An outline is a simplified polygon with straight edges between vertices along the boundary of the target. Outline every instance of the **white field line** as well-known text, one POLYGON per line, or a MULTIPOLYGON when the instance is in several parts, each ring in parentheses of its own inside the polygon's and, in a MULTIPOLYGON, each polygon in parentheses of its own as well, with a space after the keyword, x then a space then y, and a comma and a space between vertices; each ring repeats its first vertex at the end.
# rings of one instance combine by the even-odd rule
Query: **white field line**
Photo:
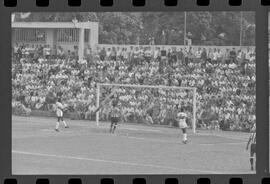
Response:
MULTIPOLYGON (((181 142, 180 139, 177 141, 168 141, 162 140, 152 139, 146 138, 134 137, 130 136, 132 137, 127 137, 131 139, 141 140, 153 142, 169 143, 177 143, 177 144, 181 142)), ((196 144, 188 143, 189 144, 196 145, 200 145, 204 146, 203 145, 207 146, 210 145, 210 146, 215 145, 240 145, 245 143, 247 142, 240 142, 232 143, 228 143, 224 142, 226 143, 194 143, 196 144)), ((124 137, 126 136, 122 136, 120 137, 124 137)))
POLYGON ((235 143, 214 143, 216 144, 211 143, 207 143, 195 144, 197 145, 208 146, 223 145, 239 145, 246 144, 246 142, 239 142, 235 143))
POLYGON ((238 140, 243 140, 241 141, 246 140, 247 142, 247 138, 234 137, 230 137, 228 134, 227 136, 225 135, 214 134, 213 132, 213 134, 209 133, 197 133, 198 135, 203 136, 215 136, 229 139, 238 140))
POLYGON ((148 129, 139 129, 133 128, 123 127, 119 127, 119 129, 133 130, 136 131, 143 131, 156 132, 162 132, 160 130, 148 129))
POLYGON ((45 157, 52 157, 62 159, 69 159, 86 161, 99 162, 115 164, 120 165, 138 166, 141 167, 149 167, 163 169, 179 170, 179 172, 182 170, 193 172, 191 174, 199 172, 199 173, 216 174, 223 174, 224 172, 220 173, 222 172, 204 170, 190 169, 185 169, 173 167, 159 165, 149 164, 134 163, 130 162, 116 161, 100 159, 90 158, 79 157, 73 156, 55 155, 51 154, 35 153, 21 151, 13 150, 12 153, 19 154, 36 156, 45 157))
MULTIPOLYGON (((121 130, 122 129, 126 130, 141 131, 145 131, 148 132, 146 131, 151 132, 161 132, 161 130, 153 129, 146 128, 146 129, 135 128, 127 127, 120 125, 119 124, 117 129, 121 130)), ((104 126, 99 126, 95 128, 103 128, 108 129, 108 126, 102 125, 104 126)), ((78 126, 82 126, 84 125, 80 125, 78 126)))

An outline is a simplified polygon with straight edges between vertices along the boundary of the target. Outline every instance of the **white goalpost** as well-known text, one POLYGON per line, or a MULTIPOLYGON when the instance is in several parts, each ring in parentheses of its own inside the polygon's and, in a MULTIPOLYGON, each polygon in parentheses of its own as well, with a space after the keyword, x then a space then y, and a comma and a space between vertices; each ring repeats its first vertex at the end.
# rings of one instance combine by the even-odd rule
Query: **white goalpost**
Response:
MULTIPOLYGON (((101 89, 105 87, 116 88, 132 88, 151 89, 155 89, 174 90, 187 90, 191 92, 192 94, 192 116, 192 129, 195 134, 196 132, 196 121, 197 121, 196 117, 197 107, 196 93, 196 88, 194 87, 184 87, 170 86, 158 85, 160 86, 146 85, 140 85, 122 84, 116 84, 102 83, 98 83, 97 85, 96 94, 97 92, 96 99, 96 106, 99 107, 100 105, 101 89)), ((100 115, 98 110, 96 113, 96 121, 98 127, 99 125, 99 123, 100 115)))

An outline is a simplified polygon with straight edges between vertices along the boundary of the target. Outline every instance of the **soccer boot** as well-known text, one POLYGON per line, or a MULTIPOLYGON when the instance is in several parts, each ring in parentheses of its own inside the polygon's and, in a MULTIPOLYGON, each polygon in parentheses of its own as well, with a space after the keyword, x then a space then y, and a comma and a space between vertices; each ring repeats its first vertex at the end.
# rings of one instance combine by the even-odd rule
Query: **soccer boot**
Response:
POLYGON ((188 141, 186 140, 181 142, 185 143, 183 144, 187 144, 188 141))

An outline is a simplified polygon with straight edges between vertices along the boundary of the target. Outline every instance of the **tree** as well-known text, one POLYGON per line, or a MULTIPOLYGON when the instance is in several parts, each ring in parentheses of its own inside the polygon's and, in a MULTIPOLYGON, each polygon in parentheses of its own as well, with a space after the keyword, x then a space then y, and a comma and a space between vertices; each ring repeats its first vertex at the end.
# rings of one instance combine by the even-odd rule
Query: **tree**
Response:
MULTIPOLYGON (((92 21, 99 22, 99 43, 106 44, 136 44, 139 40, 139 44, 149 44, 149 38, 154 38, 155 44, 182 45, 184 42, 184 12, 138 12, 134 13, 128 12, 65 12, 41 12, 37 13, 32 13, 27 17, 22 17, 20 13, 15 13, 15 21, 26 21, 31 22, 35 21, 50 22, 70 22, 76 18, 79 22, 92 21)), ((240 12, 208 12, 187 12, 187 32, 192 32, 192 43, 196 45, 239 45, 240 39, 240 12)), ((243 12, 242 27, 243 27, 242 38, 243 45, 255 45, 255 14, 252 12, 243 12)))

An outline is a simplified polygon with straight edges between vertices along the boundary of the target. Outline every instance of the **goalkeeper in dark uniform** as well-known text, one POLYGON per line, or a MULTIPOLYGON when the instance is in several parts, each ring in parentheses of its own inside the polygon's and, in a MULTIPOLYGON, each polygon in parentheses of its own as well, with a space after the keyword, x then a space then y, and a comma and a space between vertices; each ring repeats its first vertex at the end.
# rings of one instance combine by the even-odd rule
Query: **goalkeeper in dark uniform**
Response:
POLYGON ((118 122, 120 121, 121 117, 121 110, 117 107, 119 99, 114 89, 112 89, 112 92, 104 99, 99 107, 98 106, 94 112, 95 113, 97 113, 102 107, 110 102, 111 102, 112 106, 112 108, 110 112, 110 121, 111 119, 110 133, 114 133, 118 122))
POLYGON ((121 113, 120 108, 117 107, 118 103, 118 99, 116 98, 115 97, 112 101, 112 108, 110 114, 111 124, 110 129, 110 133, 112 133, 112 135, 115 131, 117 124, 120 120, 121 116, 121 113))

